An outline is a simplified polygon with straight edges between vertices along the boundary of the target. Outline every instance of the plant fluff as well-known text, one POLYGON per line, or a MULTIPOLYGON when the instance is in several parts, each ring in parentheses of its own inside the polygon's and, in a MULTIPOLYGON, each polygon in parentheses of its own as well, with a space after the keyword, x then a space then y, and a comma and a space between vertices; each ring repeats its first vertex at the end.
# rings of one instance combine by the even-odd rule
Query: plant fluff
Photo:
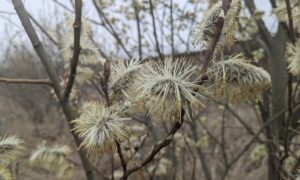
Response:
POLYGON ((289 72, 295 76, 299 76, 300 74, 300 41, 297 41, 296 45, 289 43, 287 47, 287 59, 289 64, 288 66, 289 72))
POLYGON ((57 174, 57 176, 62 179, 72 179, 73 173, 73 164, 67 159, 71 152, 71 148, 70 147, 65 145, 63 146, 56 145, 52 147, 49 147, 44 143, 38 147, 32 154, 30 158, 30 163, 35 166, 37 167, 41 167, 52 172, 58 173, 57 174))
POLYGON ((262 91, 269 89, 271 85, 271 80, 270 76, 267 71, 262 68, 247 63, 243 55, 239 54, 238 55, 230 56, 228 60, 222 61, 212 64, 208 73, 210 78, 211 85, 208 89, 208 94, 213 98, 220 99, 224 99, 230 102, 242 101, 246 101, 253 102, 260 100, 262 91))
POLYGON ((10 136, 8 137, 4 137, 0 138, 0 166, 6 167, 8 165, 19 156, 24 148, 23 146, 24 142, 24 141, 20 139, 15 136, 10 136))
POLYGON ((184 59, 175 59, 173 62, 172 58, 168 58, 163 62, 150 62, 145 64, 138 77, 135 85, 137 90, 139 94, 138 98, 140 98, 138 102, 142 103, 143 110, 149 115, 153 117, 157 120, 166 120, 181 121, 181 110, 188 108, 189 105, 199 105, 201 104, 195 96, 195 95, 199 94, 196 91, 199 86, 197 84, 197 80, 192 77, 194 73, 195 67, 191 63, 184 59))
POLYGON ((110 88, 111 88, 114 95, 126 93, 125 91, 131 86, 134 81, 135 78, 141 66, 140 61, 138 58, 137 59, 133 59, 129 61, 123 62, 124 61, 119 61, 113 64, 112 66, 110 78, 110 88))
POLYGON ((120 143, 128 138, 129 134, 129 130, 124 121, 129 119, 127 118, 121 118, 117 110, 118 110, 118 106, 114 106, 106 107, 102 104, 97 102, 90 102, 83 106, 82 113, 79 118, 73 121, 75 127, 74 130, 79 136, 82 140, 80 147, 82 147, 90 154, 100 154, 111 151, 115 150, 115 145, 116 141, 120 143))
POLYGON ((214 36, 216 29, 216 25, 218 20, 221 13, 221 2, 218 2, 209 9, 204 13, 204 17, 203 19, 198 26, 199 27, 194 28, 192 32, 193 45, 203 45, 205 49, 206 48, 210 47, 210 45, 214 36))
POLYGON ((5 167, 0 165, 0 180, 12 180, 12 176, 10 171, 5 167))
MULTIPOLYGON (((91 39, 92 35, 92 31, 90 26, 84 18, 81 25, 81 27, 80 46, 81 46, 80 54, 80 58, 79 62, 84 65, 91 65, 95 64, 100 61, 103 65, 104 62, 95 44, 91 39)), ((65 61, 69 61, 72 56, 73 52, 74 39, 73 20, 74 19, 69 16, 65 16, 66 26, 66 32, 62 39, 60 43, 62 48, 61 50, 62 56, 65 61)))
POLYGON ((199 44, 204 46, 204 48, 209 48, 212 42, 215 35, 217 29, 217 25, 219 18, 223 16, 224 20, 223 28, 221 34, 220 40, 217 44, 217 49, 220 50, 225 46, 231 47, 234 43, 235 34, 238 30, 238 25, 237 16, 239 13, 241 8, 241 4, 240 0, 233 0, 231 4, 230 8, 224 17, 224 13, 222 9, 222 2, 220 1, 214 5, 209 9, 207 11, 204 15, 204 17, 199 26, 195 28, 192 32, 193 38, 193 44, 195 45, 199 44))

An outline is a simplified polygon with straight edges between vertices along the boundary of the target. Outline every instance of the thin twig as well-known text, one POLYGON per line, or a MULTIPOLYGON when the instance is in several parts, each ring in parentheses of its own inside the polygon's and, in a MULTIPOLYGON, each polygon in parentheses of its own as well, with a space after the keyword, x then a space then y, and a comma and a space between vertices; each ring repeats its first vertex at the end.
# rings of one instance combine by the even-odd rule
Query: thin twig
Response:
POLYGON ((48 85, 52 86, 52 82, 48 79, 16 79, 6 78, 0 77, 0 82, 3 82, 9 84, 31 84, 44 85, 48 85))
POLYGON ((60 48, 60 44, 45 30, 38 22, 29 12, 28 13, 27 11, 28 15, 33 22, 33 23, 37 25, 37 26, 47 37, 53 44, 60 48))
MULTIPOLYGON (((28 14, 21 0, 12 0, 12 2, 20 20, 30 40, 44 67, 47 73, 53 84, 53 88, 58 99, 59 99, 61 107, 68 122, 69 128, 73 130, 73 126, 70 122, 70 121, 76 118, 76 114, 72 108, 69 102, 62 102, 62 88, 60 84, 60 81, 55 69, 53 62, 40 41, 35 30, 34 29, 32 24, 28 16, 28 14)), ((85 153, 83 150, 79 149, 78 151, 80 156, 85 173, 88 180, 94 180, 94 177, 93 170, 90 163, 87 158, 85 153)), ((72 131, 71 132, 73 136, 77 147, 81 144, 81 141, 77 135, 72 131)))
POLYGON ((114 28, 107 17, 106 16, 102 10, 98 5, 96 1, 97 0, 93 0, 93 3, 97 11, 100 18, 103 18, 104 22, 103 26, 108 30, 120 45, 123 50, 130 59, 132 58, 129 52, 124 44, 118 34, 115 30, 114 28), (107 23, 108 27, 106 25, 107 23))
POLYGON ((173 0, 170 0, 170 14, 171 30, 171 40, 172 56, 172 60, 174 61, 175 48, 174 45, 174 28, 173 13, 173 0))
POLYGON ((180 122, 175 122, 167 136, 162 140, 156 144, 154 146, 152 151, 151 152, 141 164, 129 169, 125 172, 124 171, 123 178, 121 179, 125 180, 127 179, 129 175, 137 171, 145 166, 151 162, 152 162, 155 157, 162 149, 170 144, 172 140, 173 135, 180 129, 183 123, 183 117, 185 113, 183 110, 182 110, 180 122))
POLYGON ((80 43, 81 27, 82 1, 80 0, 75 0, 75 21, 73 25, 74 31, 74 45, 73 54, 71 62, 70 70, 68 80, 63 96, 63 101, 65 101, 68 99, 73 87, 75 80, 76 75, 77 67, 79 61, 80 49, 81 51, 80 43))
POLYGON ((150 8, 151 17, 152 19, 153 33, 155 40, 156 45, 156 49, 161 60, 163 60, 163 59, 160 49, 159 45, 158 38, 156 30, 156 26, 154 12, 152 0, 149 0, 150 8))
POLYGON ((134 1, 134 6, 136 21, 137 26, 138 38, 139 52, 139 56, 141 60, 143 55, 142 48, 142 38, 141 33, 140 22, 139 11, 138 6, 136 1, 134 1))

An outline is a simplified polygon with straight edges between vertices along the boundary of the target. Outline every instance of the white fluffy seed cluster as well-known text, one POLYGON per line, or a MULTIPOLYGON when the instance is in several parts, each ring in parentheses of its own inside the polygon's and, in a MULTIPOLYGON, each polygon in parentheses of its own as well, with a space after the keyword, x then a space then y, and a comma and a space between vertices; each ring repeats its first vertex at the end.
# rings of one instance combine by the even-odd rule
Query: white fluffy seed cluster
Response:
POLYGON ((57 177, 61 179, 65 179, 68 180, 72 179, 73 175, 73 164, 67 159, 71 152, 71 148, 70 147, 65 145, 61 146, 62 145, 47 146, 46 143, 43 143, 32 153, 29 160, 32 165, 43 168, 49 171, 57 173, 57 177))
POLYGON ((5 167, 0 165, 0 180, 12 180, 12 176, 10 171, 5 167))
POLYGON ((6 167, 7 166, 14 160, 19 156, 20 156, 24 148, 23 146, 24 142, 24 141, 15 136, 7 136, 9 137, 4 137, 0 138, 0 166, 6 167))
POLYGON ((142 108, 146 113, 152 117, 157 120, 168 121, 181 121, 181 110, 186 109, 191 105, 202 105, 195 96, 198 95, 197 90, 199 87, 197 84, 197 79, 193 78, 195 67, 190 62, 185 59, 176 59, 168 58, 163 61, 146 63, 139 73, 135 86, 139 95, 137 95, 139 104, 138 107, 142 108))
POLYGON ((241 7, 241 0, 232 0, 231 5, 225 16, 222 7, 222 2, 220 1, 216 3, 204 13, 204 18, 197 27, 193 29, 192 33, 193 45, 201 45, 205 49, 209 48, 215 36, 217 28, 217 23, 220 17, 224 17, 224 22, 221 34, 220 39, 217 44, 216 48, 218 51, 223 49, 225 47, 231 47, 234 43, 236 38, 236 34, 238 30, 238 24, 237 17, 239 14, 241 7))
POLYGON ((110 83, 110 88, 112 91, 112 96, 117 95, 123 94, 127 94, 128 92, 127 90, 130 88, 136 78, 136 76, 139 71, 141 67, 141 63, 139 59, 137 57, 136 59, 132 59, 128 61, 124 62, 125 61, 118 61, 113 64, 111 68, 110 83))
POLYGON ((300 43, 299 39, 295 45, 294 45, 290 43, 287 46, 287 55, 286 53, 287 60, 289 65, 288 66, 289 72, 295 76, 300 76, 300 43))
POLYGON ((115 105, 108 107, 98 102, 90 102, 85 104, 82 110, 82 113, 79 118, 73 121, 74 125, 74 130, 79 136, 82 140, 80 147, 84 148, 89 154, 97 154, 99 155, 103 153, 108 152, 115 150, 116 145, 116 141, 120 143, 127 139, 128 139, 130 132, 128 128, 124 122, 130 118, 123 118, 119 115, 118 111, 119 107, 115 105))
MULTIPOLYGON (((278 3, 277 7, 272 10, 272 13, 276 16, 279 21, 284 22, 288 22, 288 15, 286 5, 287 4, 283 1, 278 1, 278 3)), ((292 0, 290 1, 291 5, 291 8, 293 19, 294 26, 295 30, 300 30, 300 4, 298 0, 292 0)))
POLYGON ((270 88, 271 86, 271 79, 269 73, 262 68, 253 65, 247 62, 242 54, 231 56, 229 59, 212 64, 208 72, 210 81, 210 85, 208 88, 208 92, 209 96, 218 100, 226 100, 230 102, 244 101, 253 102, 260 100, 262 92, 270 88))
POLYGON ((210 46, 211 42, 214 37, 214 34, 216 30, 216 24, 218 20, 221 13, 221 2, 219 2, 215 4, 204 13, 203 19, 198 26, 193 29, 191 33, 192 37, 192 43, 194 46, 197 45, 201 45, 205 48, 211 47, 210 46))
MULTIPOLYGON (((80 50, 79 63, 77 69, 76 83, 80 84, 88 84, 94 75, 94 71, 91 67, 98 64, 101 69, 105 61, 105 59, 100 55, 99 50, 96 45, 92 40, 93 34, 92 30, 90 26, 85 18, 83 18, 81 23, 80 50)), ((69 70, 70 60, 73 56, 74 44, 74 32, 73 25, 74 18, 66 15, 65 20, 66 28, 64 36, 59 41, 61 47, 60 52, 62 57, 65 62, 65 70, 69 70)))

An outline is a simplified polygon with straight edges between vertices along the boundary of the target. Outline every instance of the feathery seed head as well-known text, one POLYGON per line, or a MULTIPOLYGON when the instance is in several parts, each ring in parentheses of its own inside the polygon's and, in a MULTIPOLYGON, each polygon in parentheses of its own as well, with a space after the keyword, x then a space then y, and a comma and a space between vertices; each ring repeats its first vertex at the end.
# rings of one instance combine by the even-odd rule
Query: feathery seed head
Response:
POLYGON ((210 95, 218 99, 226 99, 231 102, 240 101, 256 101, 260 99, 262 91, 263 91, 271 87, 271 79, 269 73, 263 69, 250 64, 246 62, 244 57, 241 53, 237 55, 231 56, 228 60, 222 61, 212 64, 208 72, 210 78, 209 82, 210 82, 212 86, 208 88, 210 95), (212 89, 214 94, 210 94, 212 89))
POLYGON ((300 74, 300 41, 298 40, 296 44, 297 45, 294 45, 290 43, 287 46, 287 59, 289 64, 288 66, 289 72, 295 76, 299 76, 300 74))
POLYGON ((250 156, 251 160, 255 161, 259 160, 263 158, 267 155, 267 151, 265 145, 257 145, 251 152, 250 156))
POLYGON ((198 26, 199 27, 194 28, 192 32, 191 31, 192 36, 193 42, 192 42, 194 46, 197 45, 203 45, 205 49, 209 47, 211 43, 213 38, 214 38, 214 34, 216 30, 216 24, 218 20, 221 13, 221 2, 218 2, 205 12, 203 17, 205 17, 203 19, 198 26))
MULTIPOLYGON (((275 16, 276 14, 277 19, 282 22, 287 22, 288 20, 288 15, 286 5, 287 4, 283 1, 278 1, 278 4, 276 8, 273 8, 272 12, 275 16)), ((299 1, 295 0, 290 2, 291 3, 291 7, 292 15, 294 22, 294 28, 300 30, 300 5, 299 1)))
MULTIPOLYGON (((92 64, 90 65, 97 64, 95 63, 99 62, 104 65, 104 60, 101 56, 96 45, 95 44, 91 39, 92 35, 92 31, 90 26, 86 20, 87 19, 83 19, 81 25, 80 48, 81 46, 80 55, 79 59, 80 58, 79 62, 85 65, 92 64)), ((74 47, 74 38, 73 21, 74 21, 70 16, 66 16, 66 33, 63 37, 60 42, 62 47, 61 52, 64 60, 69 61, 69 60, 72 56, 74 47)))
POLYGON ((10 171, 5 167, 0 165, 0 180, 12 180, 12 176, 10 171))
POLYGON ((129 119, 127 118, 123 118, 119 116, 118 110, 118 106, 115 105, 108 107, 98 102, 90 102, 83 106, 82 113, 79 118, 73 121, 75 127, 74 130, 79 136, 82 140, 81 147, 87 150, 88 154, 95 154, 107 152, 115 150, 115 141, 121 142, 128 139, 129 134, 129 130, 126 126, 124 121, 129 119))
MULTIPOLYGON (((215 34, 217 27, 217 23, 220 17, 224 14, 221 7, 222 5, 221 1, 220 1, 213 6, 204 14, 204 18, 201 22, 198 27, 195 28, 192 32, 193 39, 193 43, 194 45, 198 45, 199 44, 204 46, 204 48, 209 48, 211 44, 215 34)), ((233 0, 229 9, 225 17, 224 18, 224 24, 222 30, 221 36, 216 48, 219 50, 226 46, 231 47, 234 43, 235 35, 238 30, 238 26, 237 15, 239 14, 241 7, 241 1, 239 0, 233 0)))
POLYGON ((89 82, 91 81, 94 74, 94 71, 89 67, 78 66, 77 68, 77 72, 76 81, 77 81, 79 85, 91 83, 89 82))
POLYGON ((181 113, 182 108, 186 108, 190 105, 199 105, 200 103, 195 96, 199 94, 195 90, 200 87, 197 84, 197 80, 193 80, 193 76, 195 68, 191 63, 184 59, 175 59, 173 62, 172 58, 168 58, 163 62, 156 62, 146 63, 140 73, 137 79, 135 86, 139 94, 138 98, 138 102, 141 102, 144 109, 146 113, 158 120, 168 120, 179 121, 181 113))
POLYGON ((128 61, 124 62, 120 61, 117 62, 112 65, 110 79, 110 87, 112 90, 114 94, 118 94, 123 93, 127 90, 134 81, 138 72, 141 66, 140 61, 138 58, 128 61))
POLYGON ((73 164, 68 161, 70 160, 67 159, 71 152, 71 148, 69 146, 63 145, 65 146, 56 145, 52 147, 46 146, 45 142, 39 146, 38 147, 31 155, 29 160, 31 164, 37 167, 41 167, 47 170, 54 172, 56 172, 58 177, 60 178, 67 179, 71 179, 73 175, 73 164))
POLYGON ((230 7, 224 19, 224 23, 223 27, 220 41, 218 42, 218 46, 217 48, 219 49, 225 46, 230 47, 233 45, 234 45, 235 37, 236 32, 237 34, 238 28, 238 23, 237 18, 239 14, 241 7, 241 0, 233 0, 231 3, 230 7))
POLYGON ((4 137, 0 138, 0 166, 4 166, 4 167, 8 165, 19 156, 24 148, 23 146, 24 142, 24 141, 15 136, 10 136, 8 137, 4 137))

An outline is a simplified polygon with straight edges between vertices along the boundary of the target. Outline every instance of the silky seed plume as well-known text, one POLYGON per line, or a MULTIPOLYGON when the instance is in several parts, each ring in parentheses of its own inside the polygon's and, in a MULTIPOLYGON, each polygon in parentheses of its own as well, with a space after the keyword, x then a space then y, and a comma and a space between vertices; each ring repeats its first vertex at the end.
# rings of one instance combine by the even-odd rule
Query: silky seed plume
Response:
POLYGON ((129 133, 129 129, 124 122, 130 118, 123 118, 119 115, 118 111, 119 107, 115 105, 108 107, 98 102, 90 102, 85 104, 82 110, 82 113, 79 118, 73 121, 74 125, 74 129, 75 133, 79 135, 82 140, 80 147, 84 148, 89 154, 100 154, 111 151, 115 150, 115 145, 116 141, 121 142, 128 139, 129 133))
POLYGON ((12 176, 10 171, 5 167, 0 165, 0 180, 12 180, 12 176))
POLYGON ((4 167, 8 165, 19 156, 20 156, 24 147, 23 148, 24 141, 15 136, 7 136, 9 137, 4 137, 0 138, 0 166, 4 166, 4 167))
POLYGON ((194 74, 195 66, 185 59, 175 59, 173 62, 172 58, 168 58, 163 62, 150 62, 145 64, 138 77, 135 86, 139 94, 138 97, 138 101, 142 104, 141 106, 146 113, 153 117, 157 120, 167 120, 180 121, 181 114, 181 110, 189 107, 189 105, 202 105, 195 96, 199 94, 195 91, 199 87, 197 84, 197 80, 192 77, 194 74))
POLYGON ((242 54, 238 54, 230 57, 226 60, 215 63, 213 63, 208 72, 210 79, 211 86, 208 89, 208 93, 212 98, 221 99, 225 99, 231 102, 241 101, 245 101, 254 102, 260 100, 262 92, 270 88, 271 86, 271 79, 269 73, 262 68, 254 66, 247 62, 242 54))
POLYGON ((299 39, 295 45, 294 45, 290 43, 287 46, 287 60, 289 65, 288 66, 289 72, 295 76, 299 76, 300 74, 300 42, 299 39))
POLYGON ((139 70, 141 66, 140 60, 137 58, 126 62, 120 61, 114 63, 111 68, 110 83, 110 88, 111 88, 114 95, 120 94, 125 92, 132 84, 134 81, 139 70))
POLYGON ((71 148, 70 147, 65 145, 61 146, 62 145, 47 146, 46 143, 43 143, 32 153, 29 160, 31 164, 37 167, 41 167, 52 172, 53 172, 57 173, 57 177, 63 179, 69 180, 72 179, 73 173, 73 164, 68 160, 68 156, 69 156, 71 152, 71 148))
POLYGON ((221 2, 218 2, 210 8, 205 12, 203 17, 204 17, 198 26, 194 28, 192 32, 191 33, 193 42, 192 40, 192 42, 194 46, 197 45, 201 45, 205 47, 203 48, 209 48, 213 38, 214 38, 214 34, 216 30, 216 25, 218 20, 221 13, 221 2))

